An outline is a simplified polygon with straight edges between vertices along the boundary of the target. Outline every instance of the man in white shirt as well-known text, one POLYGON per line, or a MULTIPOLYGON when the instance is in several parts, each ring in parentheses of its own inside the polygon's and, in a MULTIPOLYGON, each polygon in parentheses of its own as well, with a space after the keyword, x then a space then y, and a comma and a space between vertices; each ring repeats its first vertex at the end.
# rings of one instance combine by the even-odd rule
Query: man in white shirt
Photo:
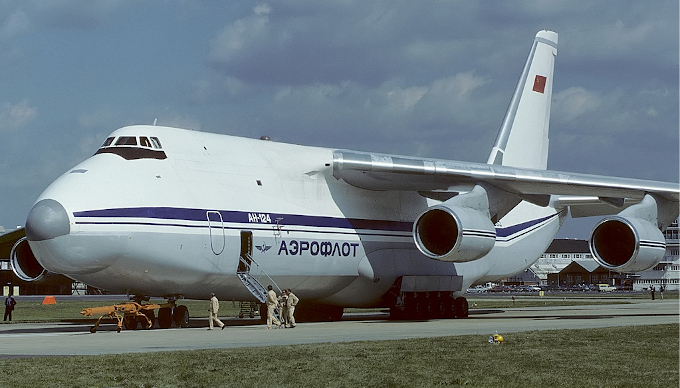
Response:
POLYGON ((219 302, 214 293, 211 293, 210 305, 209 309, 210 315, 209 322, 209 326, 208 330, 212 330, 214 326, 213 321, 217 323, 217 324, 223 331, 225 324, 219 320, 217 316, 219 308, 219 302))
POLYGON ((268 291, 266 303, 267 307, 267 329, 271 329, 273 322, 277 327, 281 327, 281 322, 276 318, 274 314, 276 308, 278 304, 278 298, 271 285, 267 286, 268 291))

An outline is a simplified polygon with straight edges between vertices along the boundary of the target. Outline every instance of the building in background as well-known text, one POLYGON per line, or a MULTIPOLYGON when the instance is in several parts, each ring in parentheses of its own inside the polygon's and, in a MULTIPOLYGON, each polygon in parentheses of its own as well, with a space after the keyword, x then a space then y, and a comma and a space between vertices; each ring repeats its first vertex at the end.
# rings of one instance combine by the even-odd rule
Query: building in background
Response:
POLYGON ((677 218, 664 233, 666 241, 666 251, 663 259, 656 267, 640 273, 635 279, 633 283, 633 290, 638 291, 649 290, 653 285, 657 291, 662 284, 666 290, 673 291, 680 291, 680 240, 678 222, 677 218))
MULTIPOLYGON (((541 280, 539 285, 550 285, 548 277, 549 274, 557 274, 571 264, 575 260, 589 260, 596 264, 589 250, 588 241, 576 239, 554 239, 546 251, 529 269, 541 280)), ((554 284, 555 287, 560 284, 554 284)))

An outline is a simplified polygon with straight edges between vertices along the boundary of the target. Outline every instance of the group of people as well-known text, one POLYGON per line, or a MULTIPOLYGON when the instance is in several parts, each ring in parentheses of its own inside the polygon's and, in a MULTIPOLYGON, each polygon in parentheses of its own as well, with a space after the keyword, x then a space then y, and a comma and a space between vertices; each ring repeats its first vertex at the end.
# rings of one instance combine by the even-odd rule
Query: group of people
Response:
MULTIPOLYGON (((651 296, 652 300, 655 300, 656 287, 653 285, 651 287, 651 296)), ((659 291, 660 297, 661 300, 665 299, 663 298, 664 286, 662 285, 660 285, 659 291)))
MULTIPOLYGON (((294 316, 295 309, 300 299, 289 289, 283 290, 281 295, 277 296, 271 285, 269 285, 266 301, 267 311, 267 329, 271 329, 273 325, 284 328, 288 327, 292 328, 296 328, 296 322, 294 316), (279 317, 275 316, 277 307, 279 311, 279 317)), ((218 318, 219 302, 214 293, 211 293, 209 308, 210 317, 209 318, 209 326, 208 330, 213 330, 215 324, 224 330, 225 324, 218 318)))
POLYGON ((294 312, 296 307, 299 302, 299 298, 289 289, 283 290, 281 296, 277 296, 271 285, 269 285, 266 303, 267 305, 267 328, 271 329, 273 323, 278 327, 285 327, 295 328, 296 324, 294 316, 294 312), (275 317, 275 313, 277 306, 279 310, 279 318, 275 317))

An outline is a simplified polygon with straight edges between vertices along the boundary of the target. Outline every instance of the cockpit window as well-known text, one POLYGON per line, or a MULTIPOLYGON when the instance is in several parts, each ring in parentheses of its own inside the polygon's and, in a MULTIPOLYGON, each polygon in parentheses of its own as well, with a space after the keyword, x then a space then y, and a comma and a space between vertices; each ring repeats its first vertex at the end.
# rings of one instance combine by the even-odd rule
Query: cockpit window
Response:
POLYGON ((157 137, 145 137, 143 136, 139 138, 141 147, 142 146, 156 149, 160 149, 162 148, 159 140, 157 137))
POLYGON ((152 137, 150 138, 153 145, 153 148, 160 149, 162 148, 161 144, 158 138, 156 137, 152 137))
POLYGON ((140 140, 140 145, 142 146, 151 148, 151 143, 150 143, 148 138, 143 136, 139 138, 140 140))
POLYGON ((131 146, 137 145, 137 142, 136 137, 130 137, 122 136, 116 141, 115 145, 133 145, 131 146))
POLYGON ((102 145, 101 147, 106 147, 111 145, 114 139, 114 137, 108 137, 102 145))
POLYGON ((95 154, 115 154, 120 156, 127 160, 146 159, 157 159, 162 160, 167 158, 167 156, 161 147, 161 143, 157 137, 139 136, 139 146, 137 137, 133 136, 122 136, 117 138, 109 137, 95 154))

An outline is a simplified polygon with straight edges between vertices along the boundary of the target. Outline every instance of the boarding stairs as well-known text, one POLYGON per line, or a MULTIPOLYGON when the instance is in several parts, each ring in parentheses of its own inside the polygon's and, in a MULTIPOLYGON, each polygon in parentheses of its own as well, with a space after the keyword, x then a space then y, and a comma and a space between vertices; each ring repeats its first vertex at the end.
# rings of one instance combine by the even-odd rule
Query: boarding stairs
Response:
MULTIPOLYGON (((282 291, 272 278, 267 275, 265 271, 261 269, 260 265, 255 262, 250 254, 246 254, 239 257, 240 263, 237 275, 243 284, 258 301, 263 304, 266 304, 268 290, 262 285, 261 280, 266 280, 277 290, 279 295, 283 292, 282 291)), ((281 320, 279 308, 278 305, 275 310, 275 315, 281 320)))

